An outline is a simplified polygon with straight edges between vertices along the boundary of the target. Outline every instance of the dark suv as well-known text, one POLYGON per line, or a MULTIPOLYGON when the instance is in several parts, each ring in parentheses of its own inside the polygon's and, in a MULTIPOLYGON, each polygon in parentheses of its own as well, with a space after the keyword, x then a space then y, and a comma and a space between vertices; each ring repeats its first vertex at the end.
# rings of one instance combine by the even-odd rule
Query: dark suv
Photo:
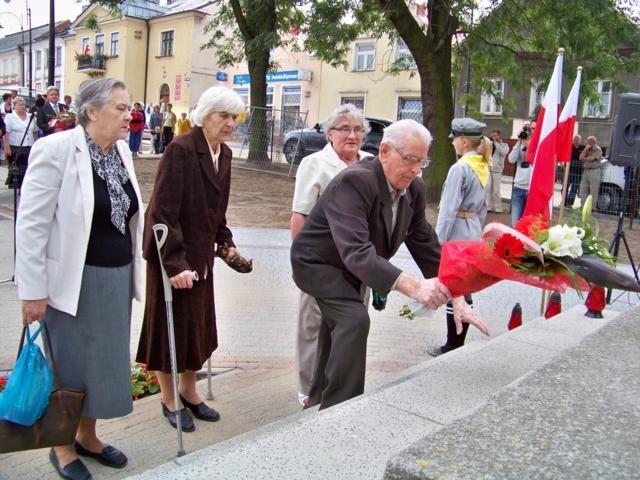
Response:
MULTIPOLYGON (((322 128, 321 124, 316 124, 311 128, 291 131, 283 138, 283 151, 288 163, 299 164, 302 158, 323 149, 327 142, 325 134, 322 128)), ((366 136, 362 145, 361 150, 377 156, 384 128, 393 123, 388 120, 366 117, 370 125, 371 130, 366 136)))

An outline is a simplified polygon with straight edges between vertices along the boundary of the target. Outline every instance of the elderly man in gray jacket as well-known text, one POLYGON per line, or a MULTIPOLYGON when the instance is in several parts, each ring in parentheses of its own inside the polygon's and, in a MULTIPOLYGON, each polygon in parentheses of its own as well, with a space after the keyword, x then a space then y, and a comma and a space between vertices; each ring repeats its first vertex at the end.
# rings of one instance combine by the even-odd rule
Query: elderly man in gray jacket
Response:
POLYGON ((501 188, 502 174, 504 167, 504 162, 509 150, 509 145, 503 139, 500 130, 493 130, 491 134, 492 144, 492 152, 489 181, 487 193, 488 209, 490 212, 503 213, 502 207, 501 188))
MULTIPOLYGON (((392 290, 397 290, 435 310, 450 298, 450 291, 436 278, 440 257, 440 246, 434 230, 425 219, 426 187, 419 175, 426 162, 431 135, 425 127, 412 120, 400 120, 385 129, 378 157, 361 161, 339 173, 331 182, 310 213, 303 227, 293 241, 291 251, 293 278, 298 287, 316 299, 322 315, 315 369, 309 399, 309 406, 320 404, 321 408, 329 407, 363 393, 366 367, 366 349, 370 320, 363 299, 367 285, 384 297, 392 290), (417 278, 392 265, 389 261, 404 241, 425 278, 417 278)), ((453 300, 459 331, 463 322, 472 323, 487 334, 486 326, 461 297, 453 300)))

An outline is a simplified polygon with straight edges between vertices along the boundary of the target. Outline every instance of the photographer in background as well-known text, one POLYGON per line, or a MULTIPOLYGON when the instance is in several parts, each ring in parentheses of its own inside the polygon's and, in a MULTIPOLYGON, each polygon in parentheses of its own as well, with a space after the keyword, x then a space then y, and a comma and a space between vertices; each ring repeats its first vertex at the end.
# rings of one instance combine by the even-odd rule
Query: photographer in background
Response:
POLYGON ((571 153, 571 159, 569 169, 569 182, 567 198, 565 200, 565 207, 571 208, 572 207, 579 190, 583 172, 583 163, 579 158, 585 146, 582 142, 582 137, 579 135, 575 135, 573 139, 571 153))
POLYGON ((597 205, 598 195, 601 178, 601 170, 602 150, 597 144, 597 140, 595 136, 588 136, 585 148, 580 153, 579 158, 583 163, 583 174, 580 183, 579 195, 583 204, 588 196, 592 194, 593 200, 593 205, 597 205))
POLYGON ((509 151, 509 145, 503 141, 500 130, 493 130, 491 134, 491 143, 492 147, 491 156, 490 174, 487 191, 488 209, 491 212, 502 213, 501 184, 505 158, 509 151))
POLYGON ((527 198, 530 183, 531 173, 531 167, 530 163, 526 161, 526 153, 531 136, 536 126, 536 122, 532 121, 529 125, 525 125, 522 130, 518 135, 518 141, 517 141, 508 157, 509 162, 516 165, 516 170, 511 198, 511 219, 512 227, 519 220, 523 213, 527 198))

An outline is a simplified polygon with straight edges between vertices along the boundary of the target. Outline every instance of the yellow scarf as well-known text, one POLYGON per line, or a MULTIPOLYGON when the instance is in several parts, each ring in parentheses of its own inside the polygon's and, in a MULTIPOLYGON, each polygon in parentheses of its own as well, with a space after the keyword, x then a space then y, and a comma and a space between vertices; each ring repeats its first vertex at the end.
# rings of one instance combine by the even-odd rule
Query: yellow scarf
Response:
POLYGON ((488 181, 489 175, 489 166, 484 160, 482 156, 477 154, 475 155, 466 155, 460 158, 457 162, 462 162, 468 164, 478 178, 483 188, 485 187, 488 181))

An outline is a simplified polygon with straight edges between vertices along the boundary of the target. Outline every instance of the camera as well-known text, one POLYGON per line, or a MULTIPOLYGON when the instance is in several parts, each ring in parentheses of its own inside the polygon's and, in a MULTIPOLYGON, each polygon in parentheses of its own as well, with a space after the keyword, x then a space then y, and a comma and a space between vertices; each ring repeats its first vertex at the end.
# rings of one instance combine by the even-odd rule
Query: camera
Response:
POLYGON ((531 128, 529 125, 525 125, 521 131, 518 135, 518 139, 522 140, 526 140, 530 138, 531 134, 531 128))

